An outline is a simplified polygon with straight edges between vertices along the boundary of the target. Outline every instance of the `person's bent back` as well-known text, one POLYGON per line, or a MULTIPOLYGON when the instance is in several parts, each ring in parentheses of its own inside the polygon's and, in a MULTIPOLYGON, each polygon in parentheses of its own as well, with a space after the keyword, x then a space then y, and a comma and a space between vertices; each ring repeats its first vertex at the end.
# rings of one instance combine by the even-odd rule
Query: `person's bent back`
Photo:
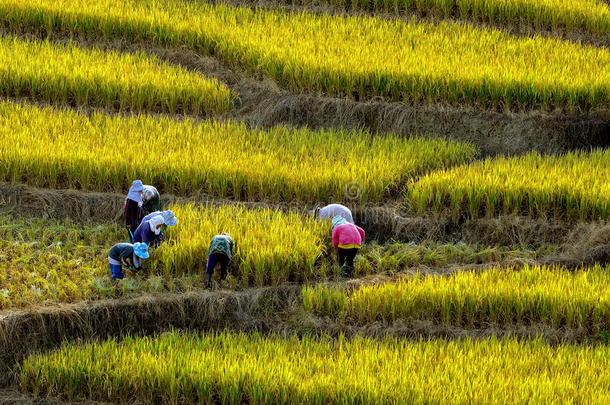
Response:
POLYGON ((211 288, 211 278, 214 271, 220 271, 222 279, 226 278, 228 266, 232 260, 233 254, 236 249, 235 243, 228 233, 224 233, 219 235, 214 236, 211 241, 208 253, 208 258, 206 266, 206 275, 204 279, 204 284, 206 288, 211 288))
POLYGON ((163 232, 164 226, 175 226, 177 223, 177 219, 174 215, 173 212, 168 210, 168 211, 161 212, 149 219, 145 218, 134 233, 133 236, 134 242, 141 242, 145 243, 150 247, 156 247, 164 242, 163 232))
POLYGON ((349 208, 343 205, 339 204, 331 204, 324 207, 320 208, 319 207, 314 210, 314 214, 318 219, 323 220, 330 220, 338 216, 343 218, 349 223, 354 224, 353 216, 349 208))
POLYGON ((344 218, 338 216, 333 219, 333 230, 332 234, 333 244, 337 252, 338 258, 338 263, 342 268, 342 275, 348 277, 352 277, 354 269, 354 261, 355 257, 365 240, 365 231, 361 228, 353 224, 347 222, 344 218))

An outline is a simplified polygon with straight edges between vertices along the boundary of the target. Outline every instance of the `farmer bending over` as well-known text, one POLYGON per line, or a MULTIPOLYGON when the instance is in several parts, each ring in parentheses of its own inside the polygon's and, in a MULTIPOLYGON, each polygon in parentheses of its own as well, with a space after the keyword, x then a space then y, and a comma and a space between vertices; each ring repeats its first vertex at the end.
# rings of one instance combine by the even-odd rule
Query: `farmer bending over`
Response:
POLYGON ((141 180, 134 180, 125 201, 125 209, 124 213, 125 219, 125 224, 129 234, 129 239, 133 244, 133 232, 135 232, 140 223, 141 214, 142 198, 144 187, 141 180))
POLYGON ((344 218, 348 223, 355 224, 350 209, 343 205, 339 204, 331 204, 321 208, 317 207, 312 211, 308 211, 316 218, 323 220, 330 220, 337 216, 344 218))
POLYGON ((143 243, 137 243, 133 244, 127 243, 115 244, 108 252, 108 259, 113 280, 118 279, 124 279, 123 266, 125 266, 133 271, 137 271, 141 269, 141 260, 149 257, 147 244, 143 243))
POLYGON ((152 217, 152 218, 145 220, 144 219, 133 234, 133 238, 134 242, 141 242, 145 243, 150 247, 157 247, 164 242, 163 234, 166 227, 169 226, 175 226, 177 223, 177 219, 171 210, 168 210, 152 217))
POLYGON ((142 197, 143 204, 142 205, 142 215, 145 216, 153 212, 161 210, 161 202, 160 195, 158 191, 154 186, 150 185, 143 185, 144 189, 142 197))
POLYGON ((333 244, 338 256, 338 263, 341 268, 341 275, 344 277, 353 277, 354 267, 354 259, 365 239, 365 231, 361 228, 353 224, 349 223, 343 218, 339 216, 335 216, 333 219, 333 229, 332 234, 333 244))
POLYGON ((206 270, 206 274, 204 280, 204 284, 205 288, 211 288, 211 278, 214 271, 221 271, 221 279, 224 280, 227 275, 227 268, 233 256, 236 247, 233 240, 228 233, 222 233, 222 234, 214 236, 211 241, 209 249, 206 270))
MULTIPOLYGON (((144 222, 149 220, 158 215, 160 215, 164 217, 164 218, 167 222, 171 222, 175 221, 177 224, 177 220, 173 211, 169 210, 164 210, 166 211, 158 211, 150 212, 152 213, 146 215, 142 218, 141 222, 144 222)), ((170 226, 176 226, 174 225, 167 225, 170 226)))

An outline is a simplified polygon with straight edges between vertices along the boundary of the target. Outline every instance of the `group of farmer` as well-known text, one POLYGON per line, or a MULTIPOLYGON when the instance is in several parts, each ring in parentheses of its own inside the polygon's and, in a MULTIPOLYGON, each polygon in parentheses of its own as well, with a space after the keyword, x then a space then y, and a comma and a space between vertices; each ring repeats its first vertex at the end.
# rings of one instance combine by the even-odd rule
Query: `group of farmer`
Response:
MULTIPOLYGON (((108 258, 111 274, 113 280, 124 278, 124 268, 134 271, 140 270, 142 266, 142 261, 150 257, 150 250, 158 247, 165 241, 164 234, 166 229, 177 225, 178 221, 172 210, 161 210, 161 199, 158 190, 153 186, 143 184, 141 180, 134 180, 125 200, 125 208, 124 215, 129 241, 115 244, 108 252, 108 258)), ((364 241, 365 233, 363 229, 355 225, 351 211, 345 206, 338 204, 332 204, 322 208, 317 207, 309 213, 321 220, 331 220, 333 225, 332 236, 333 244, 336 251, 342 276, 352 278, 354 270, 354 259, 364 241)), ((225 279, 236 248, 236 244, 228 233, 223 233, 213 237, 209 246, 204 283, 206 288, 211 287, 211 279, 214 271, 221 273, 221 279, 225 279)))
MULTIPOLYGON (((165 241, 164 234, 166 229, 177 225, 178 221, 174 213, 170 210, 161 211, 161 199, 158 190, 153 186, 143 184, 141 180, 134 180, 125 200, 124 209, 125 224, 128 234, 129 241, 115 244, 108 252, 108 258, 112 279, 124 279, 123 267, 137 272, 142 266, 142 261, 150 257, 150 250, 158 247, 165 241)), ((227 276, 227 269, 236 248, 232 239, 229 234, 223 233, 212 238, 209 249, 205 280, 205 287, 211 287, 211 277, 214 271, 220 271, 223 279, 227 276)))

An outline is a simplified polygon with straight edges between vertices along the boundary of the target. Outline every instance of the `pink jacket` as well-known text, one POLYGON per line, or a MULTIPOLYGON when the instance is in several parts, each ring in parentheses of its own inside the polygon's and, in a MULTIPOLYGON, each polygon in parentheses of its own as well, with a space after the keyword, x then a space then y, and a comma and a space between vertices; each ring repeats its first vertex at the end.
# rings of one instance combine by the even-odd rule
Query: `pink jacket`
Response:
POLYGON ((354 247, 360 247, 364 241, 365 237, 365 231, 361 228, 355 225, 349 223, 345 223, 335 227, 332 233, 333 244, 335 248, 343 246, 354 247))

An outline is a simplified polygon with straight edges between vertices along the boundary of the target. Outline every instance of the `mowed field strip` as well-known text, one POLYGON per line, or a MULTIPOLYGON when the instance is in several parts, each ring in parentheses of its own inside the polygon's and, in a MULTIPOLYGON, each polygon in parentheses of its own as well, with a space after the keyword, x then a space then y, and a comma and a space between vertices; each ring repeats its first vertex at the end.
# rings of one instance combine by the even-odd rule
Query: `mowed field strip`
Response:
POLYGON ((607 346, 551 346, 539 340, 521 342, 510 339, 460 340, 448 342, 444 340, 414 341, 390 339, 378 340, 366 339, 295 338, 227 333, 188 335, 172 332, 157 338, 127 338, 120 341, 64 346, 54 352, 32 356, 25 361, 20 371, 21 387, 41 395, 57 395, 70 400, 82 398, 122 403, 135 401, 170 404, 189 403, 261 404, 266 403, 473 403, 504 404, 508 398, 515 403, 556 403, 570 402, 604 404, 610 402, 610 387, 607 360, 610 353, 607 346))
POLYGON ((35 30, 45 33, 76 34, 98 39, 115 38, 173 46, 186 46, 204 53, 214 54, 229 64, 266 75, 286 87, 294 90, 360 98, 379 97, 415 103, 445 103, 503 110, 546 109, 560 108, 579 112, 594 109, 608 110, 610 106, 610 50, 537 37, 517 38, 500 31, 453 23, 438 24, 389 20, 372 17, 349 17, 252 9, 177 0, 116 2, 111 0, 99 0, 93 3, 83 0, 6 0, 0 6, 0 23, 12 31, 35 30))
POLYGON ((123 110, 208 115, 226 112, 231 108, 233 97, 227 88, 215 80, 169 65, 143 53, 127 54, 79 48, 69 45, 57 45, 49 42, 27 41, 11 38, 0 38, 0 58, 3 62, 0 66, 0 95, 84 107, 100 107, 123 110))
POLYGON ((599 266, 572 271, 560 267, 526 266, 522 268, 493 268, 478 272, 465 270, 456 272, 448 276, 418 275, 402 277, 399 281, 361 287, 352 292, 339 288, 325 286, 305 287, 303 293, 305 308, 319 315, 325 315, 364 325, 381 320, 390 323, 400 319, 421 319, 434 320, 438 323, 468 327, 498 326, 519 324, 524 325, 545 325, 552 328, 584 328, 594 334, 610 329, 610 281, 609 268, 599 266))
POLYGON ((362 132, 350 132, 338 130, 316 131, 278 127, 268 130, 247 129, 243 124, 185 120, 177 121, 164 117, 141 115, 128 117, 93 114, 89 116, 75 112, 2 102, 0 106, 0 132, 4 134, 0 141, 0 180, 54 188, 75 188, 88 190, 124 192, 128 185, 128 179, 142 178, 147 184, 155 184, 162 192, 190 196, 201 192, 238 199, 280 201, 326 201, 332 199, 343 200, 353 185, 353 198, 363 202, 379 202, 388 197, 398 197, 403 186, 410 179, 434 169, 472 161, 477 154, 474 145, 416 138, 409 139, 391 136, 375 136, 362 132), (136 145, 146 148, 144 154, 136 145))

